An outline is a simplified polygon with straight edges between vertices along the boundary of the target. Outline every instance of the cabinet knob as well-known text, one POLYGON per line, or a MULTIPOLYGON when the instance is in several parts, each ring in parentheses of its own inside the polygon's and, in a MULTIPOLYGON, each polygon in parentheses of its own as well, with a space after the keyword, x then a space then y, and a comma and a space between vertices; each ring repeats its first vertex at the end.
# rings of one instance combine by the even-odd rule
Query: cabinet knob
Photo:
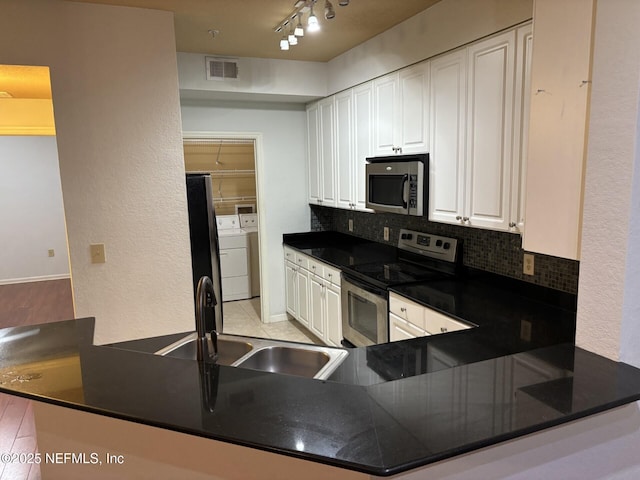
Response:
POLYGON ((445 333, 447 332, 447 328, 443 327, 440 328, 441 332, 441 333, 445 333))
POLYGON ((510 228, 515 228, 517 226, 516 222, 510 222, 509 225, 510 228))
POLYGON ((406 312, 407 311, 405 307, 402 307, 400 308, 401 312, 406 312))
POLYGON ((469 217, 464 217, 462 218, 463 222, 467 222, 469 221, 469 217))
POLYGON ((331 278, 332 276, 332 274, 330 273, 328 273, 328 277, 331 278))
POLYGON ((321 203, 324 201, 321 199, 316 200, 319 202, 317 203, 321 203))
POLYGON ((456 219, 456 220, 460 221, 462 220, 462 216, 459 215, 455 217, 456 219))
POLYGON ((316 266, 314 265, 312 265, 312 269, 315 270, 316 268, 316 266))

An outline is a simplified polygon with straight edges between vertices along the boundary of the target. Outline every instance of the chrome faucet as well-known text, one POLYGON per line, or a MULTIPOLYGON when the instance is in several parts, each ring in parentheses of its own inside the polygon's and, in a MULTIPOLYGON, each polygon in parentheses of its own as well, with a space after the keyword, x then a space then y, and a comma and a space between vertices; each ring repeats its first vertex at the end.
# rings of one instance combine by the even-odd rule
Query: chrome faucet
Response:
POLYGON ((211 359, 215 360, 218 354, 218 346, 217 339, 218 333, 216 324, 215 311, 214 312, 214 325, 210 335, 211 349, 209 346, 209 340, 207 339, 205 321, 205 308, 210 307, 214 307, 217 303, 212 281, 208 276, 202 276, 198 283, 196 293, 196 308, 195 312, 196 316, 197 344, 197 357, 198 361, 203 361, 207 359, 211 359))

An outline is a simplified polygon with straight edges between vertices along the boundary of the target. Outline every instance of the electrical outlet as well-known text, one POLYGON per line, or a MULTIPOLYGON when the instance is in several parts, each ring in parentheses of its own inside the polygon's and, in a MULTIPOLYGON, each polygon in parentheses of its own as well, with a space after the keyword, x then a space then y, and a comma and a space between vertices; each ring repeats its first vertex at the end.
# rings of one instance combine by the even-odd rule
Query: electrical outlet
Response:
POLYGON ((383 236, 385 241, 389 241, 389 227, 384 227, 383 232, 383 236))
POLYGON ((531 340, 532 330, 532 326, 531 322, 525 320, 521 320, 520 325, 520 336, 521 340, 528 342, 532 341, 531 340))
POLYGON ((523 262, 523 273, 526 275, 534 275, 534 255, 529 253, 525 253, 524 255, 523 262))
POLYGON ((48 252, 48 257, 53 257, 55 256, 55 252, 54 249, 49 249, 48 252))
POLYGON ((353 219, 349 219, 348 222, 348 228, 349 232, 353 232, 353 219))
POLYGON ((91 244, 90 247, 91 263, 95 264, 102 263, 106 263, 105 244, 91 244))

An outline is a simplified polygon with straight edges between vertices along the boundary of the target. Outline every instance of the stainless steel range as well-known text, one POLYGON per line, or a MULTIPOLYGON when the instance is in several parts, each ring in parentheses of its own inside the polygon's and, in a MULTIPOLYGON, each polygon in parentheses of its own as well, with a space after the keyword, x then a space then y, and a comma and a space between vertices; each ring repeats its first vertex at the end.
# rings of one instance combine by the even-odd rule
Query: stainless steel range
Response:
POLYGON ((458 274, 461 263, 461 243, 456 239, 402 229, 399 236, 397 259, 392 262, 376 262, 346 267, 342 271, 342 290, 341 295, 343 336, 345 341, 357 347, 389 342, 388 311, 388 288, 395 285, 447 278, 458 274))

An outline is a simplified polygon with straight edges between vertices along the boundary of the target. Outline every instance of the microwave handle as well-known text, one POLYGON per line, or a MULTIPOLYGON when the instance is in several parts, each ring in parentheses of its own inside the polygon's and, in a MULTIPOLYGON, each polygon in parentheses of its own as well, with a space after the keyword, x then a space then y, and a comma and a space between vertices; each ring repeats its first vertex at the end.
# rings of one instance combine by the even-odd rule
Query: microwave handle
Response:
POLYGON ((408 208, 409 184, 409 176, 410 175, 406 174, 403 177, 403 182, 402 186, 403 198, 402 196, 403 203, 403 207, 405 210, 408 208))

